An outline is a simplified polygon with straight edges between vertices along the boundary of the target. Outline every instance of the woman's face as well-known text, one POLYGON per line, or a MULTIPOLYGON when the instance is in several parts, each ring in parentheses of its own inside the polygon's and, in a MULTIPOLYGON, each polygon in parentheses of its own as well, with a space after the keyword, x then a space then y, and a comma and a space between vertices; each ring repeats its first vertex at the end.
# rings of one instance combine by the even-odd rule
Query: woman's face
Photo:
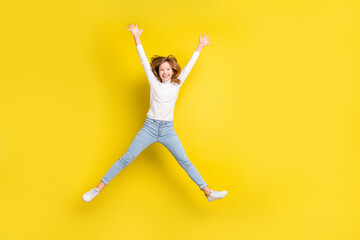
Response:
POLYGON ((159 68, 159 74, 162 80, 162 82, 165 82, 170 80, 173 74, 173 71, 169 63, 167 62, 165 62, 161 64, 159 68))

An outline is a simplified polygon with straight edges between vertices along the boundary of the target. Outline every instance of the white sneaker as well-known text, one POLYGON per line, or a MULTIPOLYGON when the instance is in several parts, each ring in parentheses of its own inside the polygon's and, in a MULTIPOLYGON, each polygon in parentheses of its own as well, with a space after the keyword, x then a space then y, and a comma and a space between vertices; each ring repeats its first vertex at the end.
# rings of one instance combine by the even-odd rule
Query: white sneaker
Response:
POLYGON ((94 188, 92 189, 84 194, 83 193, 82 199, 86 202, 90 202, 94 197, 98 195, 100 191, 96 188, 94 188))
POLYGON ((210 190, 210 195, 208 196, 206 196, 209 202, 211 202, 217 199, 221 199, 225 197, 227 195, 228 191, 220 191, 210 190))

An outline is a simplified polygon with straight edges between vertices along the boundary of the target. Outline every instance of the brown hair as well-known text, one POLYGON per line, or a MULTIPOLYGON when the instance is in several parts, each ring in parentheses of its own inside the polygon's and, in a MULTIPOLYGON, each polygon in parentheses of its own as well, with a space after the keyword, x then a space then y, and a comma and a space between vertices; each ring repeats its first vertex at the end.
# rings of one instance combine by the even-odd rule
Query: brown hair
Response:
POLYGON ((173 71, 173 73, 172 77, 170 81, 174 83, 180 84, 181 82, 181 80, 177 79, 181 72, 181 68, 177 61, 177 59, 172 55, 168 55, 167 57, 157 56, 159 55, 154 55, 151 59, 151 63, 150 63, 152 70, 154 74, 160 82, 162 82, 161 78, 159 74, 159 69, 161 64, 165 62, 168 62, 171 67, 173 71))

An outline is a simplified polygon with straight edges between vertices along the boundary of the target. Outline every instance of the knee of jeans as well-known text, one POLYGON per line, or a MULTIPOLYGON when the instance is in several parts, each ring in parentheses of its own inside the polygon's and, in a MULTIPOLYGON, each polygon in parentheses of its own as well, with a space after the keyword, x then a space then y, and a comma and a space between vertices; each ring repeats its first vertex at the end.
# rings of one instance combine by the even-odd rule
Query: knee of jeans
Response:
POLYGON ((193 165, 191 161, 190 161, 186 155, 183 155, 180 159, 179 157, 179 161, 180 165, 184 167, 185 168, 191 168, 193 165))
POLYGON ((131 150, 128 150, 119 160, 125 164, 128 165, 134 160, 136 156, 133 154, 131 150))

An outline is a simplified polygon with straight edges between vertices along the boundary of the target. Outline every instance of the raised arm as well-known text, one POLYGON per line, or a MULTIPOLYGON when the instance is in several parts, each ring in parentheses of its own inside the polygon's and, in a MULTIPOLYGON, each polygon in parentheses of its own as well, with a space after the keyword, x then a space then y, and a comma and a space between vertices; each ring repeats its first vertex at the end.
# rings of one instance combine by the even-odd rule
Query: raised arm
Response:
POLYGON ((191 71, 203 48, 204 47, 209 44, 213 44, 209 42, 209 36, 208 36, 205 31, 205 34, 203 38, 200 33, 199 44, 190 59, 186 66, 185 66, 178 77, 181 81, 180 87, 182 85, 190 72, 191 71))
POLYGON ((134 27, 132 24, 129 24, 127 30, 131 31, 133 35, 135 42, 137 51, 142 65, 150 85, 157 82, 158 81, 151 68, 150 63, 149 63, 142 45, 140 40, 140 36, 143 30, 144 29, 139 30, 136 23, 134 27))

